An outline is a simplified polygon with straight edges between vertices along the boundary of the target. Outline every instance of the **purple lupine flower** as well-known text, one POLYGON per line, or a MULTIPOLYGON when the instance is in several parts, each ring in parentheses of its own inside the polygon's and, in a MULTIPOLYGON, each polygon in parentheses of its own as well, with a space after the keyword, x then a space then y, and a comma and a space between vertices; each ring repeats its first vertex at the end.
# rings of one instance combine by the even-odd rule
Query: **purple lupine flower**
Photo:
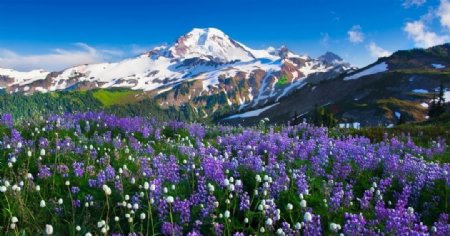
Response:
POLYGON ((3 114, 1 117, 0 124, 6 125, 8 128, 12 128, 14 123, 13 124, 13 119, 11 114, 3 114))
POLYGON ((213 225, 213 227, 215 235, 219 236, 222 235, 223 235, 224 227, 224 225, 219 223, 214 222, 213 225))
POLYGON ((40 179, 44 179, 49 177, 52 176, 52 173, 49 167, 45 165, 44 165, 40 167, 38 172, 38 176, 40 179))
POLYGON ((181 235, 182 233, 182 228, 178 225, 174 223, 175 224, 173 224, 169 222, 163 222, 162 226, 161 227, 161 233, 164 235, 181 235))
POLYGON ((79 177, 83 176, 84 172, 84 163, 82 162, 74 162, 72 165, 72 166, 75 176, 79 177))
POLYGON ((185 224, 190 222, 191 209, 191 202, 188 200, 184 200, 182 201, 177 199, 173 204, 173 208, 174 212, 176 212, 180 214, 181 223, 185 224))
POLYGON ((247 192, 244 192, 241 196, 239 208, 241 211, 245 211, 250 209, 250 198, 247 192))
POLYGON ((80 190, 80 188, 76 186, 72 186, 71 189, 71 193, 73 194, 77 194, 80 190))
POLYGON ((72 205, 76 208, 82 207, 81 206, 81 201, 76 199, 77 200, 73 200, 72 203, 72 205))

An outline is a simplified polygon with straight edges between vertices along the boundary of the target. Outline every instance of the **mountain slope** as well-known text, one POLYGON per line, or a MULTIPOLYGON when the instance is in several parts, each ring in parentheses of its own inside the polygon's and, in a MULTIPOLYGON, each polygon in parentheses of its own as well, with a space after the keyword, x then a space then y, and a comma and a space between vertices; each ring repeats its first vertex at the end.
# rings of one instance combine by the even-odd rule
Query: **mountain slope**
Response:
POLYGON ((29 94, 36 92, 43 92, 63 90, 82 90, 98 88, 130 88, 134 90, 142 90, 154 97, 158 104, 164 107, 179 107, 185 105, 195 106, 201 116, 219 116, 224 113, 242 111, 275 102, 311 81, 320 81, 334 78, 342 73, 355 69, 330 52, 318 59, 296 55, 284 46, 278 49, 254 50, 230 38, 220 30, 212 28, 205 29, 195 29, 180 37, 173 43, 167 46, 157 47, 145 54, 119 62, 81 65, 58 72, 35 71, 26 73, 17 72, 10 70, 0 70, 0 87, 4 88, 9 92, 21 92, 29 94))
MULTIPOLYGON (((446 88, 450 87, 450 43, 426 49, 416 49, 396 52, 391 57, 381 58, 376 62, 364 68, 347 74, 343 74, 335 79, 319 82, 311 82, 289 95, 279 100, 277 105, 273 106, 254 116, 245 116, 234 115, 225 118, 222 122, 232 124, 257 124, 261 119, 268 118, 273 122, 287 122, 294 119, 294 115, 305 118, 315 105, 327 107, 344 122, 358 122, 365 126, 375 126, 379 125, 390 126, 399 122, 401 116, 403 120, 415 122, 427 120, 428 107, 435 92, 438 88, 441 80, 446 88)), ((450 92, 447 88, 446 94, 446 102, 450 102, 450 92)))

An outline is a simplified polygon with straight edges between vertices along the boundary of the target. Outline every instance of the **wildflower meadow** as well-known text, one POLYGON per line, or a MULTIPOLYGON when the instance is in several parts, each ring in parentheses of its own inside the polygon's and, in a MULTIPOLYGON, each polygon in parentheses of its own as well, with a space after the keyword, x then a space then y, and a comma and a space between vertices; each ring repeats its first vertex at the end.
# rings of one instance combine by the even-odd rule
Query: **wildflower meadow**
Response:
POLYGON ((161 122, 151 118, 133 117, 122 118, 112 115, 92 112, 49 116, 43 119, 29 120, 14 123, 11 116, 3 114, 0 126, 0 235, 7 235, 273 235, 450 235, 449 216, 449 200, 450 166, 443 156, 447 148, 444 140, 439 139, 418 147, 408 135, 388 137, 377 143, 364 137, 347 135, 331 135, 330 130, 305 124, 280 127, 252 127, 212 126, 179 122, 161 122))

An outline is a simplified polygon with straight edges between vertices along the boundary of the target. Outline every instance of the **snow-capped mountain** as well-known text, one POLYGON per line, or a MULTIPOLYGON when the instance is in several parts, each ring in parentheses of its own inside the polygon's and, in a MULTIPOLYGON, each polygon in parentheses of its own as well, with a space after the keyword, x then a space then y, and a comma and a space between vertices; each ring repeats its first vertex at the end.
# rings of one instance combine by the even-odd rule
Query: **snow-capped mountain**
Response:
POLYGON ((0 86, 11 92, 20 92, 29 93, 73 89, 83 89, 125 87, 137 90, 142 90, 154 95, 160 104, 164 106, 178 106, 191 102, 195 107, 208 111, 215 111, 225 104, 237 110, 249 109, 278 101, 282 97, 303 86, 309 81, 317 81, 333 78, 344 72, 354 69, 335 54, 328 53, 317 59, 297 55, 285 47, 277 49, 271 48, 264 50, 254 50, 230 38, 220 30, 213 28, 200 29, 196 28, 179 38, 170 45, 157 47, 146 53, 136 57, 117 62, 81 65, 58 72, 49 72, 38 70, 27 72, 22 72, 6 69, 0 69, 0 86))

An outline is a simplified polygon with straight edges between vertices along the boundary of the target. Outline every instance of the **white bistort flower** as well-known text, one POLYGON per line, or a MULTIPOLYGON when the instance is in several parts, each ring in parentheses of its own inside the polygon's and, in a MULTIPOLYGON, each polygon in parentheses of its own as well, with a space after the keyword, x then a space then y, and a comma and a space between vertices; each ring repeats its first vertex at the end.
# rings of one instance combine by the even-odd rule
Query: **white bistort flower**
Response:
POLYGON ((261 232, 259 233, 264 233, 265 232, 265 228, 263 227, 261 227, 259 231, 261 232))
POLYGON ((303 208, 305 208, 307 205, 306 199, 305 201, 304 199, 300 201, 300 206, 303 208))
POLYGON ((48 235, 52 235, 53 233, 53 226, 49 224, 46 224, 45 229, 45 233, 48 235))
POLYGON ((170 204, 174 202, 174 197, 173 196, 169 196, 166 198, 166 202, 170 204))
POLYGON ((290 203, 288 203, 286 207, 288 211, 289 209, 289 211, 293 210, 293 205, 290 203))
POLYGON ((112 192, 111 187, 110 189, 107 185, 103 185, 103 191, 104 191, 107 196, 108 194, 108 196, 112 194, 112 192))
POLYGON ((307 211, 304 215, 304 220, 305 222, 309 222, 312 221, 312 214, 308 212, 307 211))

